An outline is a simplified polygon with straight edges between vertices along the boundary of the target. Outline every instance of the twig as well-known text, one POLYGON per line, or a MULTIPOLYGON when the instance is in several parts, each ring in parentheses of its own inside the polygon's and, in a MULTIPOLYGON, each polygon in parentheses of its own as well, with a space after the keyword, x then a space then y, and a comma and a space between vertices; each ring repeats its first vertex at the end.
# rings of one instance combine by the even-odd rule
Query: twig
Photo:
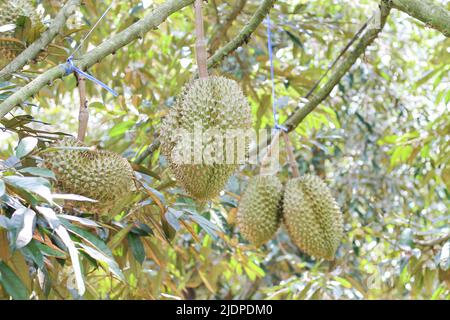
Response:
POLYGON ((78 137, 77 137, 79 141, 83 142, 85 138, 87 130, 89 117, 88 102, 86 98, 86 86, 85 82, 86 82, 85 78, 77 74, 76 75, 78 82, 78 86, 80 102, 79 113, 79 118, 78 137))
POLYGON ((448 240, 450 240, 450 233, 439 238, 427 241, 414 239, 414 243, 418 245, 431 247, 439 244, 448 240))
POLYGON ((299 173, 297 162, 294 155, 293 149, 288 133, 284 132, 282 133, 285 143, 285 148, 287 152, 288 157, 288 161, 292 172, 292 178, 296 178, 300 177, 300 171, 299 173))
POLYGON ((48 46, 51 42, 61 31, 67 20, 75 11, 80 6, 81 0, 69 0, 58 13, 49 28, 41 36, 41 37, 34 42, 22 52, 11 62, 0 71, 0 81, 6 80, 11 74, 18 71, 30 61, 34 60, 39 54, 43 50, 48 46))
POLYGON ((195 17, 196 37, 197 37, 196 44, 196 56, 199 74, 200 79, 208 78, 207 57, 206 42, 204 34, 204 25, 202 11, 202 0, 195 0, 195 17))

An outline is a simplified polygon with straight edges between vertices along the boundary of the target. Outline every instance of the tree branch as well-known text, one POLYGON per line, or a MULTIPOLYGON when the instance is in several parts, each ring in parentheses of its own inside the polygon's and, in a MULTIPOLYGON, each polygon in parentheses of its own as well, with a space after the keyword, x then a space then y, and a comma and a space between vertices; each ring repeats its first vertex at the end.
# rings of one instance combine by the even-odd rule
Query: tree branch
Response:
POLYGON ((80 6, 81 0, 69 0, 57 14, 49 28, 43 33, 39 39, 34 42, 22 52, 11 62, 0 71, 0 81, 4 81, 13 73, 18 71, 30 61, 35 59, 41 51, 45 49, 60 32, 65 25, 68 18, 75 12, 76 8, 80 6))
POLYGON ((254 14, 247 24, 243 28, 240 33, 208 59, 208 67, 213 68, 219 63, 228 55, 233 52, 238 48, 249 41, 251 35, 257 28, 262 22, 273 6, 276 0, 264 0, 254 14))
MULTIPOLYGON (((157 8, 151 13, 129 27, 105 41, 100 45, 87 53, 80 59, 75 61, 75 65, 79 68, 84 70, 101 61, 102 59, 135 40, 141 37, 151 30, 156 28, 172 14, 193 3, 195 0, 168 0, 157 8)), ((34 95, 38 93, 40 89, 57 79, 61 78, 66 75, 65 69, 65 65, 59 65, 47 71, 39 76, 5 100, 0 106, 0 119, 2 118, 16 106, 22 103, 34 95)))
POLYGON ((367 31, 361 37, 356 44, 356 45, 336 68, 334 72, 331 75, 329 79, 319 91, 314 95, 310 99, 302 108, 292 113, 288 118, 283 125, 287 128, 289 132, 294 130, 306 117, 309 114, 322 102, 326 99, 334 88, 340 81, 342 78, 350 69, 359 57, 364 53, 366 49, 376 38, 383 28, 390 10, 383 2, 380 8, 380 17, 373 17, 372 20, 380 24, 377 26, 373 24, 369 23, 367 31))
POLYGON ((450 37, 450 12, 443 7, 437 4, 431 0, 383 0, 387 5, 398 10, 402 11, 415 18, 423 22, 427 25, 443 33, 446 37, 450 37))
POLYGON ((210 53, 214 53, 219 46, 221 40, 227 33, 233 22, 244 8, 246 4, 247 0, 237 0, 232 10, 226 18, 225 17, 224 23, 219 24, 215 27, 216 31, 210 41, 210 53))

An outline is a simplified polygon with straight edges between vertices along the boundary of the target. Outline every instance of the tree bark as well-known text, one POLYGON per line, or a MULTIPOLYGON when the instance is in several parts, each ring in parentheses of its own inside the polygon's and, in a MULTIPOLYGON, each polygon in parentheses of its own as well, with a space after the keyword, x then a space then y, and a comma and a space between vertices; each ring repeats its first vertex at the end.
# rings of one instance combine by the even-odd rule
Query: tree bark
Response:
POLYGON ((437 4, 432 0, 383 0, 387 5, 391 7, 399 10, 404 12, 413 17, 423 22, 427 25, 443 33, 446 37, 450 37, 450 11, 441 6, 437 4))
MULTIPOLYGON (((137 39, 144 36, 144 34, 156 28, 168 18, 172 14, 193 3, 195 0, 168 0, 157 8, 151 13, 129 27, 105 41, 99 46, 85 54, 81 59, 74 61, 76 66, 80 69, 85 70, 90 67, 99 62, 104 58, 137 39)), ((12 95, 0 104, 0 119, 2 118, 16 106, 24 102, 29 98, 38 93, 40 89, 56 80, 65 76, 65 65, 59 65, 45 72, 12 95)))

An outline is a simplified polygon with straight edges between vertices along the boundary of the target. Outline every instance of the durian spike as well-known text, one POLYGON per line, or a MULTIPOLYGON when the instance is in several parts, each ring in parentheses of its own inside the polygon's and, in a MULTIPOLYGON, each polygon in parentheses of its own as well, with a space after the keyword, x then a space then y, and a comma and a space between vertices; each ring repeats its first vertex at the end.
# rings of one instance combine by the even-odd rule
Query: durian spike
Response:
POLYGON ((289 136, 287 132, 283 131, 282 134, 284 139, 286 152, 287 152, 289 165, 291 169, 292 177, 296 178, 300 177, 300 173, 298 169, 297 163, 294 155, 293 148, 289 136))
POLYGON ((195 12, 196 34, 197 39, 196 44, 196 56, 199 74, 200 79, 208 78, 207 59, 206 41, 204 35, 204 27, 202 11, 202 0, 195 0, 195 12))

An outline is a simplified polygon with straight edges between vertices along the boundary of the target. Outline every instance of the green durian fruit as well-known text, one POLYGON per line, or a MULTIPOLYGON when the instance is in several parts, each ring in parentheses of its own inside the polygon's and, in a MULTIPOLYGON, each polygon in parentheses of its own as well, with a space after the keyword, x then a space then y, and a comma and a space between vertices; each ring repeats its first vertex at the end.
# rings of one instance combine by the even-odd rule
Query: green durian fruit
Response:
MULTIPOLYGON (((33 31, 40 31, 42 27, 39 16, 31 1, 27 0, 9 0, 5 1, 0 1, 0 27, 4 28, 8 25, 17 25, 19 18, 23 16, 27 17, 31 20, 33 31)), ((27 44, 19 40, 23 39, 15 39, 15 29, 0 31, 0 68, 11 61, 25 49, 27 44)), ((34 33, 31 37, 37 37, 34 33)))
POLYGON ((53 148, 69 148, 50 150, 42 154, 43 162, 43 166, 53 171, 56 177, 58 191, 63 193, 80 195, 99 201, 94 203, 90 202, 70 201, 65 204, 71 206, 83 211, 101 214, 108 214, 108 211, 123 203, 136 189, 133 179, 134 177, 134 172, 129 162, 118 154, 109 151, 101 150, 78 150, 74 148, 86 147, 83 143, 71 137, 67 137, 57 141, 50 146, 53 148))
POLYGON ((333 260, 338 246, 343 235, 343 217, 338 205, 327 186, 319 177, 312 175, 307 175, 291 180, 286 184, 283 203, 283 219, 289 235, 294 243, 304 252, 317 258, 323 258, 327 260, 333 260))
POLYGON ((221 156, 228 161, 206 161, 204 155, 211 151, 212 140, 206 140, 196 147, 194 142, 185 143, 185 147, 199 158, 188 157, 189 161, 180 162, 175 159, 174 151, 181 146, 180 138, 192 135, 193 139, 197 139, 200 134, 213 130, 221 137, 218 141, 225 141, 225 135, 234 129, 246 130, 251 128, 252 124, 251 110, 249 104, 240 87, 235 81, 222 77, 212 76, 206 79, 198 79, 186 85, 177 99, 175 105, 164 119, 160 131, 162 153, 168 159, 169 165, 179 184, 192 196, 201 201, 208 200, 218 195, 231 175, 235 172, 238 167, 236 151, 232 160, 226 159, 225 142, 222 147, 218 147, 210 154, 218 160, 221 156))
POLYGON ((242 196, 238 206, 237 223, 240 229, 240 233, 250 242, 256 246, 260 246, 270 240, 274 235, 278 229, 281 223, 282 212, 281 212, 283 192, 283 186, 279 179, 275 176, 264 175, 251 178, 245 191, 242 196))

